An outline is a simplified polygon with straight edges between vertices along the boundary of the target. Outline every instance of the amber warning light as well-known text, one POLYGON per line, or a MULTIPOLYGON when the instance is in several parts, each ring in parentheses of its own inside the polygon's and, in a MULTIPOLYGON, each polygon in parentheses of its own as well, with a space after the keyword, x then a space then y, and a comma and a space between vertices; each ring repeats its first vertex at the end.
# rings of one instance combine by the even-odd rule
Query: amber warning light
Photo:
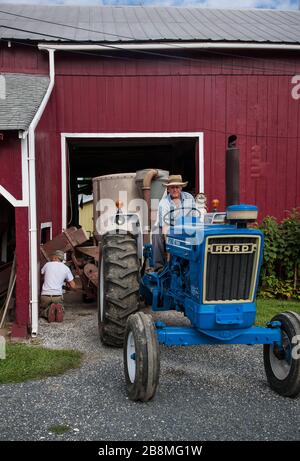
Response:
POLYGON ((115 203, 115 204, 117 208, 117 209, 121 209, 123 206, 123 202, 121 200, 117 200, 115 203))
POLYGON ((218 211, 219 205, 220 205, 220 201, 217 199, 213 199, 212 202, 212 207, 213 211, 218 211))

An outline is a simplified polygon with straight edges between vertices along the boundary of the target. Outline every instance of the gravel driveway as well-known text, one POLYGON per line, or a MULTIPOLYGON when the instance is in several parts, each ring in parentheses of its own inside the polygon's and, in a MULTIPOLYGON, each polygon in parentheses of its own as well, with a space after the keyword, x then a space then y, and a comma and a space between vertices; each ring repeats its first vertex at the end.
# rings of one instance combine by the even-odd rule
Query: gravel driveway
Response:
MULTIPOLYGON (((161 366, 160 385, 154 400, 147 403, 131 402, 126 396, 124 383, 122 350, 106 348, 101 345, 98 338, 96 309, 94 305, 82 305, 78 303, 66 307, 65 321, 61 324, 41 320, 39 338, 44 346, 56 348, 77 348, 86 354, 82 367, 68 372, 62 376, 18 384, 0 386, 0 440, 122 440, 198 441, 215 440, 300 440, 300 398, 294 400, 278 396, 269 389, 264 373, 261 346, 213 346, 168 348, 161 345, 161 366), (67 425, 70 429, 62 435, 51 433, 49 429, 52 425, 67 425)), ((183 324, 187 321, 179 313, 165 313, 159 316, 165 320, 183 324)))

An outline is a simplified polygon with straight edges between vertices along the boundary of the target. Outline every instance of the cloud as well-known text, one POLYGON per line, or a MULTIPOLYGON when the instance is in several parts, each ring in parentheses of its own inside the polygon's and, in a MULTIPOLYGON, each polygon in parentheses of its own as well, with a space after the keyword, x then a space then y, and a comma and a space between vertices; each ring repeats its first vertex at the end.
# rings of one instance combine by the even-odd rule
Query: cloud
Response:
POLYGON ((298 4, 297 0, 243 0, 243 3, 239 0, 199 0, 201 4, 206 7, 217 8, 260 8, 293 9, 297 8, 297 4, 298 4))
POLYGON ((280 9, 285 10, 298 9, 298 0, 243 0, 241 3, 241 0, 144 0, 141 2, 145 5, 168 6, 190 6, 212 8, 235 8, 239 9, 250 8, 257 8, 280 9))

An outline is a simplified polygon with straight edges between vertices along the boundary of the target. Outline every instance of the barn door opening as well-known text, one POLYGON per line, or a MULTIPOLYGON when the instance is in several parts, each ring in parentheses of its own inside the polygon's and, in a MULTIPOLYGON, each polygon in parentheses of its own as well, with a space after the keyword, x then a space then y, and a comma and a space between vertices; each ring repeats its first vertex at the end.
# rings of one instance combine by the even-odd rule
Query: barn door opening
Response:
POLYGON ((168 171, 172 174, 181 174, 185 181, 189 181, 186 190, 194 195, 198 190, 197 175, 198 159, 195 158, 196 138, 162 138, 96 139, 70 139, 68 143, 69 170, 68 181, 68 226, 73 226, 83 225, 91 234, 93 229, 92 216, 92 178, 98 176, 119 173, 132 173, 142 169, 151 168, 156 168, 168 171))

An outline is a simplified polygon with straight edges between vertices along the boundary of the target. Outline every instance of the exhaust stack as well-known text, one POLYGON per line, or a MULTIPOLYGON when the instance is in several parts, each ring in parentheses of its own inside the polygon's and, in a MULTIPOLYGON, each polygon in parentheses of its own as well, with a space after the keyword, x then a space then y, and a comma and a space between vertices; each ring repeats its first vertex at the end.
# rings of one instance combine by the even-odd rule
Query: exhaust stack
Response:
POLYGON ((237 136, 233 135, 228 138, 228 148, 226 152, 226 216, 227 220, 230 224, 234 224, 238 227, 247 227, 247 224, 257 220, 258 212, 257 206, 245 204, 240 204, 240 153, 239 148, 236 147, 237 136))
POLYGON ((240 202, 240 152, 238 147, 236 147, 237 136, 233 135, 228 138, 228 148, 226 152, 226 207, 233 205, 238 205, 240 202))

